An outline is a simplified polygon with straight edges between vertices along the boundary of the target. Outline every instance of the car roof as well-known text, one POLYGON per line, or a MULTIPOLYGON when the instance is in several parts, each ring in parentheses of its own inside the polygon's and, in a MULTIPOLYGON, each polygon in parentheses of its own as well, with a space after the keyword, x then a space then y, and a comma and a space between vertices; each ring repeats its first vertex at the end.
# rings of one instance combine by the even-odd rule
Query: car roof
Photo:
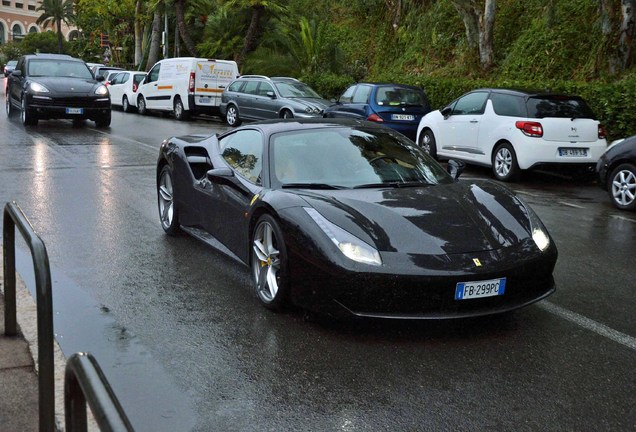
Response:
POLYGON ((229 134, 237 130, 246 129, 252 129, 257 128, 268 134, 283 132, 305 130, 316 128, 347 127, 361 127, 387 130, 387 128, 379 124, 363 120, 339 118, 294 118, 292 119, 275 119, 253 122, 219 135, 222 136, 229 134))
POLYGON ((507 94, 515 96, 527 97, 542 96, 560 96, 577 97, 579 96, 574 96, 563 93, 554 93, 548 90, 534 90, 524 89, 502 88, 480 88, 471 91, 471 92, 482 91, 487 91, 500 94, 507 94))
POLYGON ((83 62, 83 60, 64 54, 39 53, 35 54, 28 54, 24 56, 25 60, 38 58, 37 59, 67 60, 78 61, 83 62))
POLYGON ((405 84, 398 83, 382 82, 358 82, 354 84, 357 85, 361 85, 359 84, 374 86, 374 87, 393 86, 423 90, 421 87, 405 84))

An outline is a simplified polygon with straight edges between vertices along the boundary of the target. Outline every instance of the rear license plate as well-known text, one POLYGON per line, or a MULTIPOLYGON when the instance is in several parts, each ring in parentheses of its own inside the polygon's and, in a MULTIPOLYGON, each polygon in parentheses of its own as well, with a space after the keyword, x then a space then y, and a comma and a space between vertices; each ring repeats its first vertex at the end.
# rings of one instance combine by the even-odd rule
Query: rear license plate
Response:
POLYGON ((200 97, 198 101, 199 104, 209 104, 211 102, 211 98, 207 97, 200 97))
POLYGON ((587 157, 588 155, 588 149, 586 148, 559 148, 559 156, 566 157, 587 157))
POLYGON ((66 114, 83 114, 83 108, 66 108, 66 114))
POLYGON ((480 281, 466 282, 461 282, 456 284, 455 300, 463 300, 467 299, 480 298, 503 295, 505 291, 506 278, 499 278, 501 279, 496 279, 480 281))
POLYGON ((392 120, 411 121, 415 119, 414 115, 398 114, 392 114, 392 120))

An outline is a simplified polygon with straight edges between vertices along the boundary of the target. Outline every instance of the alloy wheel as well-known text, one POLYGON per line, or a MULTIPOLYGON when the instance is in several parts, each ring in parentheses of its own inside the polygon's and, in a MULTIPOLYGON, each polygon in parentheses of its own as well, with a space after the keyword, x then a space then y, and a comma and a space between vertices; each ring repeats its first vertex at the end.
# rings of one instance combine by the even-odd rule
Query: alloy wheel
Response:
POLYGON ((253 274, 259 296, 266 302, 271 302, 275 300, 279 289, 279 274, 281 265, 279 248, 277 239, 272 226, 269 222, 265 221, 257 225, 253 240, 253 255, 252 260, 253 274))
POLYGON ((614 201, 624 207, 632 205, 636 199, 636 174, 628 169, 622 169, 615 174, 612 180, 612 194, 614 201))
POLYGON ((495 159, 495 170, 499 177, 505 178, 510 172, 512 168, 513 161, 513 157, 511 152, 505 147, 501 147, 497 152, 495 159))
POLYGON ((233 126, 235 125, 237 121, 238 115, 236 108, 234 106, 230 106, 227 111, 226 118, 228 125, 233 126))
POLYGON ((159 211, 162 225, 165 231, 171 228, 173 222, 174 210, 173 187, 172 179, 170 173, 166 170, 161 175, 159 187, 159 211))

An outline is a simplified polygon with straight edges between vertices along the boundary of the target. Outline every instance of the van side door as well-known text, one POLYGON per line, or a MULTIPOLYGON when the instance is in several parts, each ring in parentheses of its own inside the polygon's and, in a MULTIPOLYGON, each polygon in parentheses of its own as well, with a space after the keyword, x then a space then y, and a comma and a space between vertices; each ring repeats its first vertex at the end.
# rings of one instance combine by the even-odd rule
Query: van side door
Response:
POLYGON ((146 108, 151 109, 159 107, 161 95, 158 86, 158 81, 161 63, 157 63, 148 73, 144 82, 144 85, 140 88, 140 92, 146 100, 146 108))

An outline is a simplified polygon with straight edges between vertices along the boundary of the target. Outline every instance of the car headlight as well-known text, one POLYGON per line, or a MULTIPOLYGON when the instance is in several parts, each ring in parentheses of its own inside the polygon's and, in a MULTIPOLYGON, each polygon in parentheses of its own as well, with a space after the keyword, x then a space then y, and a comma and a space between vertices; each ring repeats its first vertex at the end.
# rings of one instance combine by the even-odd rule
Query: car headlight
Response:
POLYGON ((45 93, 49 92, 47 88, 44 86, 40 84, 35 82, 31 82, 29 85, 30 90, 37 93, 45 93))
POLYGON ((102 85, 95 90, 95 94, 102 96, 108 95, 108 90, 106 86, 102 85))
POLYGON ((305 110, 305 112, 309 114, 312 113, 312 108, 310 107, 306 107, 305 110))
POLYGON ((546 250, 550 245, 550 238, 547 230, 539 218, 529 205, 517 197, 521 201, 525 208, 530 222, 530 226, 532 238, 536 245, 542 252, 546 250))
POLYGON ((334 224, 330 222, 317 211, 313 208, 303 207, 307 213, 340 250, 345 256, 354 261, 366 264, 375 265, 381 265, 382 263, 380 256, 377 250, 363 241, 334 224))

